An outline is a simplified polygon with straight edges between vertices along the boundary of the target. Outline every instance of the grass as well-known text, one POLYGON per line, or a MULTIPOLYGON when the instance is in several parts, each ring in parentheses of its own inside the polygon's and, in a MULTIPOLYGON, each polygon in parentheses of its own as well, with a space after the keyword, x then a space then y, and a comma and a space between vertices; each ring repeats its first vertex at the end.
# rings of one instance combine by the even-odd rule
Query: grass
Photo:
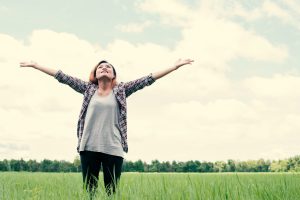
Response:
MULTIPOLYGON (((121 179, 117 193, 108 198, 104 190, 102 175, 100 178, 99 185, 95 199, 128 199, 132 200, 157 199, 169 200, 183 199, 224 200, 228 199, 232 200, 257 200, 261 199, 272 200, 293 200, 300 199, 300 173, 123 173, 121 179)), ((19 172, 0 172, 0 199, 7 200, 22 200, 26 199, 35 200, 46 200, 51 199, 55 200, 62 199, 89 199, 89 195, 83 190, 81 173, 41 173, 19 172)))

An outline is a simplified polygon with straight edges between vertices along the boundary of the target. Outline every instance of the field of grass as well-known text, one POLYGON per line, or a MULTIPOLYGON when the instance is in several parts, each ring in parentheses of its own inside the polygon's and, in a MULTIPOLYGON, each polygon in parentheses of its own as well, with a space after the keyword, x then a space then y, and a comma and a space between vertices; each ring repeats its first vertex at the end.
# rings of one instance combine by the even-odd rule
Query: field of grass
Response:
MULTIPOLYGON (((165 200, 188 199, 219 200, 223 199, 242 200, 257 200, 262 199, 277 200, 295 200, 300 199, 300 173, 205 173, 181 173, 123 173, 121 179, 117 193, 109 197, 105 194, 102 177, 100 176, 99 186, 96 195, 96 199, 123 199, 128 200, 161 199, 165 200)), ((82 188, 82 178, 80 173, 49 173, 9 172, 2 172, 0 175, 0 200, 28 199, 32 200, 43 199, 47 200, 50 199, 56 200, 61 199, 71 200, 72 199, 88 199, 88 195, 82 188)))

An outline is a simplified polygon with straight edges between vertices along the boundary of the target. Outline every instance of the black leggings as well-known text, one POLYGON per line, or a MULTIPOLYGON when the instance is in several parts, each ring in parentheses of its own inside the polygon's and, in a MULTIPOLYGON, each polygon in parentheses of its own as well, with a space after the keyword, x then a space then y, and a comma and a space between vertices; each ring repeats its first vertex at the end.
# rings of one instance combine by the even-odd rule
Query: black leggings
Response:
POLYGON ((102 164, 104 181, 105 188, 108 195, 112 194, 111 193, 111 187, 113 190, 113 192, 115 192, 116 186, 118 181, 119 181, 121 174, 123 159, 122 157, 110 155, 104 153, 88 151, 81 151, 80 154, 81 163, 82 169, 83 181, 85 185, 85 188, 90 192, 94 193, 98 185, 99 172, 102 164))

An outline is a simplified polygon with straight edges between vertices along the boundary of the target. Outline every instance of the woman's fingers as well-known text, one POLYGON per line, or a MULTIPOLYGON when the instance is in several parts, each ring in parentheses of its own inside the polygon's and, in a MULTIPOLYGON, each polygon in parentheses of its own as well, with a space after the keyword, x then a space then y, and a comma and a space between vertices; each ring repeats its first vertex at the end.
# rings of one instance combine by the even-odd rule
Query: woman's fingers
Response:
POLYGON ((22 67, 26 64, 24 62, 20 62, 20 66, 22 67))
POLYGON ((193 64, 191 63, 195 61, 191 59, 189 59, 181 60, 180 58, 178 65, 179 64, 181 66, 188 64, 193 64))
POLYGON ((175 67, 178 68, 184 65, 191 64, 193 64, 191 63, 195 61, 191 59, 178 59, 175 64, 175 67))
POLYGON ((30 62, 20 62, 20 66, 23 67, 33 67, 36 63, 32 61, 30 62))
POLYGON ((195 61, 191 59, 186 59, 185 62, 190 64, 195 61))
POLYGON ((23 67, 29 66, 28 65, 28 63, 24 62, 20 62, 20 66, 23 67))

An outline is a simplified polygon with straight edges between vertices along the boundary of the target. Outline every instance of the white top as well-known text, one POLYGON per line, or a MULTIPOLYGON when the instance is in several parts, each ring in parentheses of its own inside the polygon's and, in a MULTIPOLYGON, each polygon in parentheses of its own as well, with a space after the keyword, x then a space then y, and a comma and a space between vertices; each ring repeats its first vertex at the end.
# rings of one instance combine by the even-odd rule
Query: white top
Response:
POLYGON ((86 115, 84 128, 79 152, 85 150, 105 153, 108 154, 123 157, 123 149, 121 143, 121 138, 119 124, 119 117, 120 113, 118 104, 115 96, 113 92, 106 96, 99 96, 97 90, 92 97, 88 106, 86 115))

